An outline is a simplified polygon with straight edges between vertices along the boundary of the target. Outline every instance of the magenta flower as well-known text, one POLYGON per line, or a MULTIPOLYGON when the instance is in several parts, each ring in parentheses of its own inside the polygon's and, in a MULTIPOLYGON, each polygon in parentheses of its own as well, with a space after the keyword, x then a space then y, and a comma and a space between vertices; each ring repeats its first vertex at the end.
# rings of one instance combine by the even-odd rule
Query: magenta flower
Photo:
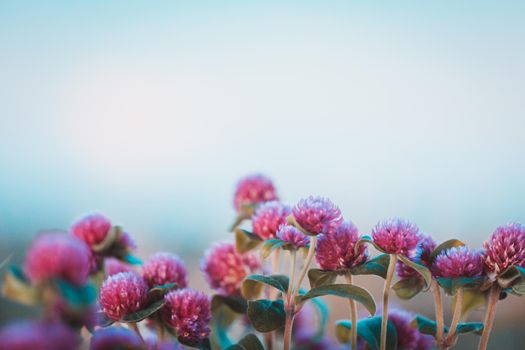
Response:
POLYGON ((175 254, 164 252, 159 252, 150 257, 144 264, 142 267, 142 275, 147 284, 151 287, 173 283, 177 284, 180 288, 185 288, 188 283, 187 269, 183 261, 175 254))
POLYGON ((418 344, 419 340, 419 333, 416 329, 411 326, 411 323, 414 318, 410 313, 400 310, 389 310, 388 320, 391 321, 395 328, 397 333, 398 345, 398 349, 411 350, 415 350, 418 344))
POLYGON ((87 281, 91 268, 91 256, 88 247, 81 241, 76 238, 60 232, 50 232, 38 236, 32 243, 27 253, 24 265, 24 270, 29 280, 33 283, 38 284, 54 278, 60 278, 76 285, 82 285, 87 281))
POLYGON ((409 257, 411 253, 416 248, 421 239, 418 227, 414 224, 402 219, 395 218, 379 222, 372 231, 372 236, 374 243, 387 253, 390 254, 401 254, 409 257))
POLYGON ((118 273, 123 272, 136 272, 132 266, 117 259, 112 257, 108 257, 104 259, 104 269, 106 276, 111 276, 118 273))
POLYGON ((141 309, 147 302, 148 287, 143 278, 132 272, 121 272, 107 278, 103 283, 100 289, 99 300, 102 311, 110 318, 114 320, 120 320, 125 316, 141 309))
POLYGON ((73 350, 78 349, 81 343, 81 338, 71 330, 61 323, 50 322, 22 321, 6 325, 0 332, 0 350, 73 350))
POLYGON ((184 348, 179 344, 173 341, 164 341, 159 343, 155 341, 147 341, 147 349, 150 350, 183 350, 184 348))
POLYGON ((71 233, 75 236, 82 240, 90 246, 96 245, 102 242, 106 237, 108 233, 112 226, 110 220, 100 214, 92 214, 87 216, 86 216, 75 223, 71 228, 71 233))
POLYGON ((275 187, 270 178, 260 174, 254 174, 241 179, 238 183, 234 196, 234 207, 238 212, 242 211, 243 207, 256 205, 268 201, 278 200, 278 198, 275 187))
POLYGON ((511 266, 515 265, 521 267, 525 267, 525 226, 518 223, 510 223, 506 225, 498 227, 489 239, 482 244, 485 249, 483 256, 484 266, 487 273, 498 275, 511 266))
POLYGON ((224 295, 239 295, 241 283, 246 276, 259 270, 261 266, 259 259, 252 253, 248 253, 242 254, 236 251, 234 244, 226 242, 220 242, 213 245, 205 254, 204 258, 201 263, 201 270, 211 288, 224 295))
POLYGON ((329 270, 337 270, 351 268, 357 266, 366 262, 368 258, 367 246, 363 245, 360 246, 357 253, 355 251, 355 246, 360 237, 357 229, 351 221, 345 221, 338 226, 332 233, 320 235, 317 244, 316 255, 316 259, 322 269, 329 270))
POLYGON ((340 209, 327 198, 311 196, 305 199, 301 199, 292 210, 294 218, 301 228, 314 235, 317 235, 321 233, 330 233, 343 221, 340 209))
POLYGON ((432 336, 419 333, 418 340, 414 350, 429 350, 434 349, 434 340, 432 336))
POLYGON ((302 233, 300 230, 293 226, 284 224, 279 227, 276 235, 277 239, 287 243, 294 249, 304 248, 308 246, 310 241, 309 237, 302 233))
POLYGON ((89 350, 112 350, 116 349, 137 350, 143 350, 143 345, 142 341, 135 333, 128 329, 123 327, 110 327, 99 329, 93 333, 89 350))
POLYGON ((209 336, 210 330, 207 323, 211 320, 211 306, 209 297, 203 293, 190 289, 179 289, 166 294, 164 298, 166 303, 162 311, 162 315, 166 323, 175 330, 178 338, 181 342, 192 344, 197 344, 209 336))
MULTIPOLYGON (((418 244, 417 249, 409 253, 408 258, 429 268, 430 268, 430 256, 432 252, 436 247, 436 242, 428 235, 422 235, 421 241, 418 244)), ((397 262, 396 269, 397 273, 400 278, 403 279, 414 277, 422 277, 419 273, 412 268, 400 261, 397 262)))
POLYGON ((483 271, 481 253, 480 251, 473 251, 464 246, 459 247, 454 247, 448 249, 437 256, 434 262, 432 270, 437 277, 450 278, 468 277, 467 278, 477 277, 481 275, 483 271))
POLYGON ((279 226, 286 223, 286 219, 291 213, 291 208, 276 201, 271 201, 263 204, 256 210, 255 214, 252 218, 252 229, 254 233, 264 240, 275 238, 276 232, 278 230, 279 226))

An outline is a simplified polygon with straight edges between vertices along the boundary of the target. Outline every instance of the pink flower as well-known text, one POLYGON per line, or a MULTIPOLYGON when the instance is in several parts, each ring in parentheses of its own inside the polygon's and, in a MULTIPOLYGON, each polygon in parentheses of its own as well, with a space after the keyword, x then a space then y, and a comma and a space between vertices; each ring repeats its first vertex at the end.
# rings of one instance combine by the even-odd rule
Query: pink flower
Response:
POLYGON ((141 309, 146 304, 147 300, 148 287, 145 281, 135 273, 131 272, 121 272, 107 278, 103 283, 100 289, 99 300, 102 310, 108 317, 114 320, 120 320, 125 316, 141 309))
POLYGON ((303 234, 300 230, 293 226, 284 224, 279 227, 276 235, 278 239, 291 245, 295 249, 303 248, 308 246, 310 241, 309 237, 303 234))
POLYGON ((23 321, 10 324, 4 327, 0 332, 0 350, 73 350, 78 349, 81 343, 81 338, 63 324, 52 322, 23 321))
POLYGON ((270 178, 260 174, 254 174, 241 179, 238 183, 234 196, 234 207, 238 212, 242 211, 244 206, 251 206, 269 201, 278 200, 276 190, 270 178))
POLYGON ((432 336, 419 333, 418 340, 414 350, 429 350, 434 349, 434 340, 432 336))
POLYGON ((87 246, 81 241, 76 238, 60 232, 50 232, 38 236, 32 243, 27 253, 24 268, 25 274, 32 283, 38 284, 54 278, 60 278, 76 285, 82 285, 87 281, 91 268, 91 261, 90 252, 87 246))
POLYGON ((317 235, 321 233, 331 233, 341 222, 343 220, 339 208, 332 203, 328 198, 311 196, 307 198, 300 200, 292 210, 294 218, 301 228, 314 235, 317 235))
POLYGON ((104 269, 106 276, 111 276, 118 273, 123 272, 135 272, 134 268, 132 266, 117 259, 112 257, 109 257, 104 259, 104 269))
POLYGON ((511 266, 515 265, 521 267, 525 267, 525 226, 518 223, 510 223, 506 225, 498 227, 489 239, 482 244, 485 249, 483 256, 485 269, 488 273, 498 275, 511 266))
POLYGON ((389 310, 388 320, 391 321, 395 328, 397 333, 398 345, 398 349, 411 350, 415 350, 418 345, 420 335, 418 331, 410 325, 414 317, 409 313, 402 310, 389 310))
POLYGON ((355 246, 360 237, 357 229, 351 221, 345 221, 330 234, 324 234, 320 235, 317 244, 316 255, 316 259, 322 269, 329 270, 337 270, 351 268, 366 262, 368 258, 368 254, 366 245, 360 245, 357 255, 355 252, 355 246))
MULTIPOLYGON (((411 252, 408 257, 412 260, 425 266, 430 268, 430 256, 432 252, 436 247, 435 241, 428 235, 422 235, 421 241, 419 242, 416 250, 411 252)), ((414 277, 422 277, 419 273, 412 268, 400 261, 397 262, 396 269, 397 273, 400 278, 403 279, 414 277)))
POLYGON ((100 214, 92 214, 87 216, 86 216, 75 223, 71 228, 71 233, 75 236, 82 240, 90 246, 96 245, 102 242, 106 237, 108 233, 112 226, 110 220, 100 214))
POLYGON ((215 290, 224 295, 239 295, 241 283, 246 276, 260 269, 261 265, 259 260, 254 254, 250 253, 241 254, 236 251, 232 243, 223 242, 216 243, 205 253, 205 257, 201 263, 201 268, 210 287, 215 290))
POLYGON ((196 344, 208 337, 210 332, 207 324, 211 319, 211 307, 209 297, 203 293, 190 289, 179 289, 166 294, 164 298, 166 303, 162 311, 163 318, 168 325, 174 329, 179 340, 185 343, 196 344))
POLYGON ((401 254, 407 256, 416 248, 421 239, 418 227, 408 221, 401 219, 395 218, 379 222, 372 231, 372 237, 375 244, 376 244, 388 254, 401 254))
POLYGON ((98 329, 93 334, 90 345, 90 350, 112 350, 116 349, 139 350, 143 349, 142 341, 135 333, 128 329, 123 327, 110 327, 98 329))
POLYGON ((142 275, 149 287, 151 287, 173 283, 177 284, 180 288, 185 288, 188 282, 187 271, 185 264, 177 255, 166 252, 159 252, 150 257, 144 264, 142 267, 142 275))
POLYGON ((286 219, 291 213, 291 208, 276 201, 271 201, 263 204, 257 209, 255 214, 252 218, 252 229, 254 233, 264 240, 274 238, 279 226, 286 223, 286 219))
POLYGON ((480 251, 472 251, 462 245, 461 247, 454 247, 448 249, 437 256, 434 262, 432 270, 437 277, 452 278, 466 277, 469 278, 480 276, 483 272, 481 255, 480 251))
POLYGON ((150 350, 183 350, 184 348, 179 344, 173 341, 165 341, 158 343, 155 341, 147 341, 147 349, 150 350))

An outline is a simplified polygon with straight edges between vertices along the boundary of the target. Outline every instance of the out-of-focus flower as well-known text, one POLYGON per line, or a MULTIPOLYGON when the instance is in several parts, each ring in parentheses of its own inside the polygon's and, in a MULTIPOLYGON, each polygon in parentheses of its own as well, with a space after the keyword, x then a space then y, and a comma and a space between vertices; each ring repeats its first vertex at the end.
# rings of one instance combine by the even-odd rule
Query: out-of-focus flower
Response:
POLYGON ((0 350, 73 350, 78 349, 81 343, 80 337, 62 323, 51 322, 22 321, 7 325, 0 330, 0 350))
POLYGON ((450 278, 469 277, 467 278, 477 277, 481 275, 483 271, 482 265, 481 252, 479 251, 473 251, 464 246, 459 247, 453 247, 446 250, 438 255, 435 260, 432 269, 434 274, 439 277, 450 278))
POLYGON ((159 343, 155 340, 154 339, 147 341, 147 349, 150 350, 184 350, 183 346, 173 341, 166 340, 159 343))
POLYGON ((286 223, 286 219, 291 213, 291 208, 276 201, 271 201, 263 204, 256 210, 255 214, 252 218, 252 229, 254 233, 264 240, 274 238, 279 227, 281 225, 286 223))
POLYGON ((209 336, 210 330, 207 323, 211 320, 211 309, 210 300, 208 296, 198 291, 186 288, 173 291, 165 295, 164 299, 166 303, 162 311, 162 315, 166 323, 175 330, 179 340, 185 343, 195 344, 203 340, 209 336))
POLYGON ((151 287, 173 283, 177 284, 180 288, 185 288, 188 282, 187 271, 185 264, 177 255, 166 252, 157 252, 147 260, 142 267, 142 275, 149 287, 151 287))
POLYGON ((293 249, 297 249, 307 247, 310 241, 309 237, 302 233, 300 230, 293 226, 284 224, 279 227, 277 232, 276 237, 280 240, 290 245, 293 249))
POLYGON ((418 227, 406 220, 395 218, 379 222, 372 231, 372 236, 374 243, 387 253, 392 254, 401 254, 408 257, 417 246, 421 239, 418 227))
POLYGON ((71 233, 75 236, 82 240, 90 246, 96 245, 102 242, 106 237, 108 233, 112 226, 110 220, 104 216, 100 214, 92 214, 86 216, 74 223, 71 229, 71 233))
POLYGON ((316 255, 316 259, 322 269, 331 270, 347 269, 362 264, 367 261, 368 257, 367 247, 363 245, 360 246, 356 255, 355 246, 359 238, 358 230, 351 221, 347 221, 342 223, 332 232, 328 234, 324 234, 320 235, 317 244, 316 255))
POLYGON ((301 199, 292 210, 293 216, 300 227, 309 233, 316 235, 323 233, 327 234, 332 232, 343 220, 339 209, 329 198, 311 196, 304 199, 301 199))
POLYGON ((109 327, 99 329, 93 333, 90 345, 90 350, 113 350, 117 349, 136 350, 143 350, 143 344, 141 339, 135 333, 128 329, 123 327, 109 327))
POLYGON ((238 182, 234 196, 234 207, 238 212, 242 211, 244 206, 252 206, 269 201, 278 200, 278 198, 275 187, 271 179, 261 174, 255 174, 243 178, 238 182))
MULTIPOLYGON (((421 264, 429 268, 430 268, 430 256, 432 252, 436 247, 436 244, 432 237, 428 235, 422 235, 421 241, 418 244, 417 249, 409 253, 408 257, 413 261, 421 264)), ((421 276, 417 271, 400 261, 397 262, 396 269, 397 273, 400 278, 403 279, 414 277, 420 278, 421 276)))
POLYGON ((60 232, 50 232, 38 236, 32 243, 27 253, 24 266, 25 273, 31 282, 37 284, 53 278, 60 278, 76 285, 82 285, 87 281, 89 273, 91 269, 91 261, 90 252, 87 246, 81 241, 76 238, 60 232))
POLYGON ((257 256, 249 252, 242 254, 236 251, 234 244, 227 242, 220 242, 213 245, 210 249, 206 251, 203 261, 201 263, 201 269, 210 287, 215 290, 224 295, 236 295, 240 294, 240 289, 241 283, 246 276, 260 269, 261 265, 257 256))
POLYGON ((430 350, 434 348, 434 341, 433 337, 429 335, 425 335, 421 333, 419 333, 418 340, 414 350, 430 350))
POLYGON ((482 244, 485 249, 483 258, 485 269, 489 274, 498 275, 511 266, 515 265, 521 267, 525 267, 525 226, 518 223, 510 223, 506 225, 498 227, 489 239, 482 244))
POLYGON ((117 259, 112 257, 109 257, 104 259, 104 269, 106 276, 111 276, 118 273, 123 272, 136 272, 132 266, 117 259))
POLYGON ((131 313, 138 311, 146 304, 147 300, 148 287, 143 278, 132 272, 121 272, 107 278, 103 283, 100 290, 99 301, 103 312, 111 319, 118 320, 131 313))
POLYGON ((418 344, 419 340, 419 333, 416 329, 411 326, 411 322, 414 317, 410 313, 400 310, 392 309, 394 310, 389 310, 388 318, 392 323, 396 329, 398 342, 398 348, 405 350, 414 350, 418 344))

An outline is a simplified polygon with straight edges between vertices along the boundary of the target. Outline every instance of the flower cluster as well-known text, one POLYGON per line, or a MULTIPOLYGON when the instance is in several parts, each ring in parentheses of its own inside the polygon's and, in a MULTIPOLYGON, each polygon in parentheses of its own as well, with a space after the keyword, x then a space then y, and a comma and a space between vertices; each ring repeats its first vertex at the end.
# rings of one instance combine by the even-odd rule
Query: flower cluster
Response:
POLYGON ((256 210, 255 214, 252 218, 252 228, 254 233, 264 240, 274 238, 279 227, 280 226, 286 223, 286 219, 291 213, 291 208, 276 201, 272 201, 263 204, 256 210))

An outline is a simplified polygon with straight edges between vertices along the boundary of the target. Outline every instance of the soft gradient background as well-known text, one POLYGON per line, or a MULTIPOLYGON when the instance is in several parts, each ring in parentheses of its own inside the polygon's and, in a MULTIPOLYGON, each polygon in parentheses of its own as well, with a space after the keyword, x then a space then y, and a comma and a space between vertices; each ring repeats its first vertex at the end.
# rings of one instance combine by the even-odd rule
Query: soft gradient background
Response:
MULTIPOLYGON (((497 225, 511 221, 525 222, 524 102, 525 84, 525 3, 520 1, 401 1, 393 2, 305 1, 277 2, 147 1, 6 1, 0 1, 0 255, 12 255, 15 262, 22 260, 24 246, 39 229, 66 228, 81 213, 100 210, 134 234, 144 257, 156 249, 170 249, 195 264, 210 241, 229 238, 227 228, 234 214, 231 203, 235 181, 244 174, 261 171, 273 177, 284 200, 291 203, 312 193, 331 197, 364 233, 379 219, 394 216, 408 217, 439 240, 454 236, 478 247, 497 225)), ((523 302, 515 299, 502 305, 496 327, 504 349, 518 349, 518 326, 523 332, 523 302)), ((3 323, 11 312, 2 301, 0 315, 3 323)), ((203 287, 200 276, 195 275, 195 284, 203 287)))

